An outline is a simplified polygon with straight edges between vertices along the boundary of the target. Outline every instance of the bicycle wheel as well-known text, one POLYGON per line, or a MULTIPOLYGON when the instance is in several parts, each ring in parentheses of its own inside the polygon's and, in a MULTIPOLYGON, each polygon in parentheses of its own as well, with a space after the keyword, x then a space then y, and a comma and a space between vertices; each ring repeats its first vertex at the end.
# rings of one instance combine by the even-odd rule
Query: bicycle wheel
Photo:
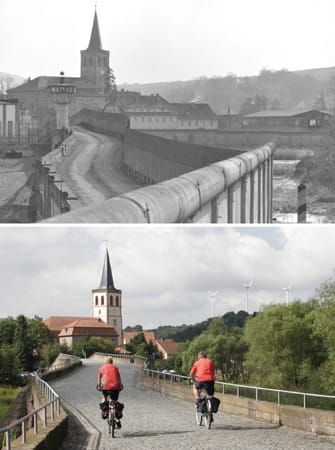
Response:
POLYGON ((109 434, 111 434, 114 439, 115 423, 115 417, 114 413, 110 411, 109 413, 108 420, 109 434))
POLYGON ((207 429, 210 429, 213 421, 212 415, 212 411, 211 404, 210 400, 207 400, 207 410, 205 414, 204 415, 205 425, 207 429))
POLYGON ((201 426, 202 425, 203 413, 197 410, 196 411, 196 421, 197 425, 201 426))

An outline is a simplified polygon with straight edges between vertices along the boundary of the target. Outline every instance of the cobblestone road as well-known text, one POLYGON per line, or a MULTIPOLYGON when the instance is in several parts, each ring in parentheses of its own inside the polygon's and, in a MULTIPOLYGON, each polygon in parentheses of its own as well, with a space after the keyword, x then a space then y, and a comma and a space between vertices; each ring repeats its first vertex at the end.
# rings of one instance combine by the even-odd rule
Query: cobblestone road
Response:
POLYGON ((301 450, 335 449, 335 439, 294 431, 285 427, 275 427, 270 424, 260 422, 241 417, 224 414, 220 412, 215 415, 215 420, 211 430, 196 425, 194 408, 192 403, 171 398, 138 386, 139 368, 129 364, 119 364, 125 390, 120 393, 120 400, 125 406, 121 430, 116 430, 116 436, 113 440, 109 435, 106 422, 101 419, 98 405, 101 395, 95 390, 97 369, 101 363, 94 361, 85 361, 84 366, 72 374, 53 382, 52 385, 61 396, 70 413, 76 415, 70 419, 70 433, 61 450, 84 450, 130 449, 142 450, 175 449, 289 449, 301 450))

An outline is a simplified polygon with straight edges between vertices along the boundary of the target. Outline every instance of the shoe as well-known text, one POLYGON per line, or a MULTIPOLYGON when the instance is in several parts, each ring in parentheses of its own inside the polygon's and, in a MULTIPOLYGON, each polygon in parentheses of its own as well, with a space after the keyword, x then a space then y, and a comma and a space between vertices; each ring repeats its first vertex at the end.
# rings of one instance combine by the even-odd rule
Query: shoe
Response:
POLYGON ((214 421, 214 419, 212 415, 210 421, 212 424, 214 421))
POLYGON ((108 414, 106 414, 103 410, 101 413, 101 418, 104 420, 108 418, 108 414))
POLYGON ((105 408, 109 405, 108 404, 107 402, 102 402, 100 403, 99 404, 99 408, 102 410, 107 409, 105 408))
POLYGON ((122 426, 120 420, 116 420, 116 426, 119 430, 122 426))

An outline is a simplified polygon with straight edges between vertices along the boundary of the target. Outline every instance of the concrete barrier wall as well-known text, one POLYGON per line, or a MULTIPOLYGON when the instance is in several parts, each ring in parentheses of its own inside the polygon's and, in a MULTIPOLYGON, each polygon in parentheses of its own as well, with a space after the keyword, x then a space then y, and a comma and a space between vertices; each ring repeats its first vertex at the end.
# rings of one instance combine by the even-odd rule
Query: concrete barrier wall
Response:
MULTIPOLYGON (((271 144, 262 147, 210 165, 154 185, 145 187, 95 204, 90 206, 78 209, 46 221, 50 223, 272 223, 272 162, 275 145, 271 144)), ((141 153, 137 157, 141 160, 141 153)))
MULTIPOLYGON (((335 436, 335 411, 325 411, 317 409, 283 405, 241 397, 216 392, 215 396, 221 400, 220 410, 229 414, 244 416, 253 419, 278 425, 282 425, 298 430, 331 436, 335 436)), ((194 398, 192 388, 184 385, 155 377, 143 376, 141 380, 142 385, 165 395, 169 395, 177 398, 194 402, 194 398)))
POLYGON ((194 130, 190 131, 184 130, 146 130, 146 133, 167 138, 168 139, 175 140, 202 145, 209 145, 218 147, 237 148, 243 148, 248 149, 261 146, 266 142, 275 142, 277 146, 300 148, 315 148, 324 145, 328 135, 327 131, 294 131, 290 130, 280 131, 248 130, 239 129, 241 130, 194 130))
POLYGON ((187 172, 204 167, 210 164, 236 156, 242 153, 243 149, 218 148, 205 145, 196 145, 156 136, 146 133, 127 129, 125 130, 124 145, 124 164, 127 171, 141 181, 147 184, 160 182, 180 175, 187 172))

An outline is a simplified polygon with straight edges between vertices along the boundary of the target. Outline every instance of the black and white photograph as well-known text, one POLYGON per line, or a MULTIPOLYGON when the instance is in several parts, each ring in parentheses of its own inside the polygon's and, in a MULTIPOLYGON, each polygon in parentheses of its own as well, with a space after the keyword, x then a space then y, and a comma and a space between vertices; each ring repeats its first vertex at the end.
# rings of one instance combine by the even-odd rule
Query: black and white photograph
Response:
POLYGON ((335 64, 333 51, 335 7, 331 0, 323 0, 319 3, 283 0, 279 3, 262 0, 229 2, 221 0, 170 0, 163 3, 156 0, 128 0, 119 4, 105 0, 96 1, 60 0, 56 5, 49 1, 1 0, 0 11, 2 19, 0 61, 1 128, 0 137, 0 223, 250 223, 261 224, 282 223, 334 223, 335 186, 333 181, 334 159, 335 64))
POLYGON ((57 0, 0 0, 0 401, 0 449, 7 450, 130 450, 185 449, 270 450, 280 449, 329 450, 335 448, 335 88, 335 3, 330 0, 253 0, 141 0, 57 0))

